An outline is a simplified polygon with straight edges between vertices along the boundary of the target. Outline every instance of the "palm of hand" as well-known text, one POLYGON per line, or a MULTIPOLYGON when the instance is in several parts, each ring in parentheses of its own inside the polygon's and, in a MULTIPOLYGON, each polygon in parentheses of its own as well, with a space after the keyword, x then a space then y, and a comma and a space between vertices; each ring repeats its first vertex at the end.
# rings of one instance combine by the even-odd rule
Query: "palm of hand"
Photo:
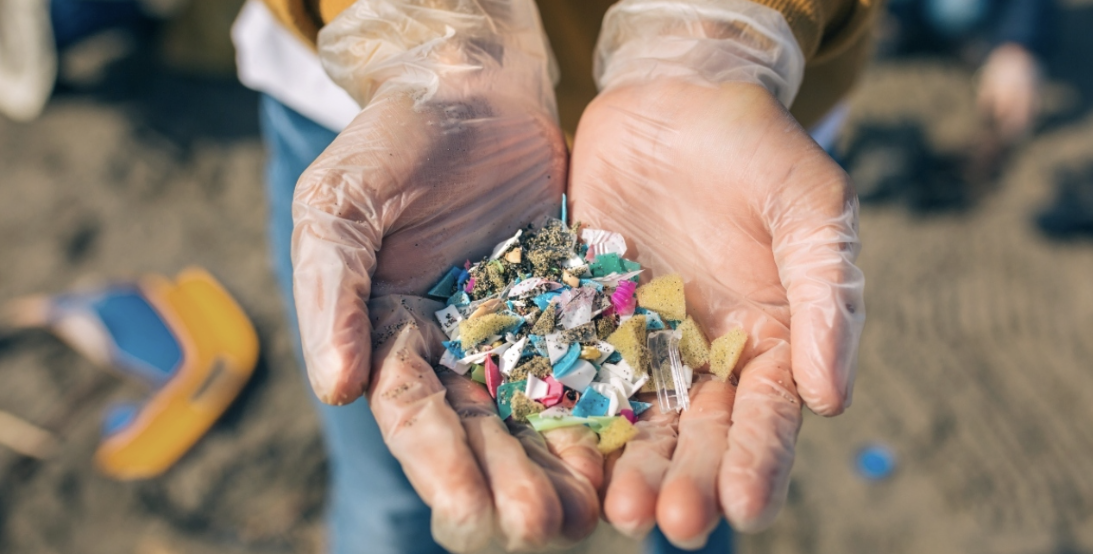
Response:
POLYGON ((294 257, 297 303, 310 374, 317 393, 326 401, 351 402, 365 389, 386 443, 419 493, 433 509, 434 537, 453 551, 475 550, 496 531, 509 548, 533 547, 582 538, 594 528, 599 508, 595 490, 602 479, 602 459, 591 431, 572 429, 542 437, 525 429, 508 430, 497 416, 493 400, 482 388, 455 374, 437 374, 433 369, 445 339, 431 314, 443 305, 417 296, 454 264, 483 255, 528 222, 557 212, 566 170, 565 140, 550 116, 532 107, 494 95, 487 101, 432 102, 416 109, 407 97, 376 98, 307 171, 298 184, 294 207, 294 257))
POLYGON ((643 430, 611 464, 604 508, 607 518, 626 533, 644 534, 656 521, 668 537, 682 546, 701 545, 723 511, 738 529, 755 529, 769 524, 785 497, 796 435, 801 423, 801 397, 816 412, 835 415, 848 403, 856 340, 861 324, 860 272, 851 264, 856 253, 856 202, 844 173, 805 133, 766 91, 754 85, 729 84, 716 88, 665 82, 604 92, 583 115, 573 154, 569 190, 575 220, 624 234, 631 248, 629 253, 656 275, 677 272, 684 277, 690 313, 713 338, 741 325, 751 337, 735 384, 702 379, 692 390, 692 408, 681 415, 656 414, 638 425, 643 430))

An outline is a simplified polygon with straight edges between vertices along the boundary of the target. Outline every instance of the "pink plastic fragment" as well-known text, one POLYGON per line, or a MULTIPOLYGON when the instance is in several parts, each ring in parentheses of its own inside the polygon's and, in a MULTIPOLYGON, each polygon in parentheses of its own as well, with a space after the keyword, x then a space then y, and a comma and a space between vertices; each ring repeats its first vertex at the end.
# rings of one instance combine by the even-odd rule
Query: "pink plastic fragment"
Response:
POLYGON ((464 269, 468 271, 471 269, 472 265, 469 259, 465 260, 464 269))
POLYGON ((611 298, 612 304, 616 312, 621 316, 633 314, 636 306, 636 300, 634 297, 634 292, 638 286, 632 281, 624 280, 619 282, 616 290, 612 293, 611 298))
POLYGON ((626 418, 632 424, 637 422, 637 417, 632 409, 624 409, 620 410, 619 414, 626 418))
POLYGON ((473 277, 469 278, 465 286, 465 292, 469 293, 472 292, 475 284, 475 279, 476 278, 473 277))
POLYGON ((548 376, 543 380, 548 386, 548 390, 547 395, 538 400, 547 408, 558 405, 562 400, 564 392, 564 386, 552 376, 548 376))
POLYGON ((493 360, 493 356, 491 355, 486 357, 485 362, 485 370, 486 383, 491 396, 491 397, 496 398, 498 389, 502 382, 502 378, 500 370, 496 363, 493 360))

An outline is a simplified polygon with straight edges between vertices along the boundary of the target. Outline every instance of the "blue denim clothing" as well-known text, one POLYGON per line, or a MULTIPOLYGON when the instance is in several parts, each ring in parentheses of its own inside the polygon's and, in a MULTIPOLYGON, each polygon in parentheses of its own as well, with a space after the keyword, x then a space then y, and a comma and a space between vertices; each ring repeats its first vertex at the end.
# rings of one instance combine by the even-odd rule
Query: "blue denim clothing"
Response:
MULTIPOLYGON (((348 406, 336 407, 321 403, 307 386, 321 418, 330 467, 328 518, 329 550, 332 554, 412 554, 445 552, 431 539, 429 510, 413 490, 399 465, 386 448, 376 422, 365 400, 361 399, 348 406)), ((260 123, 268 154, 267 171, 268 232, 274 267, 284 300, 300 367, 303 367, 292 288, 292 269, 290 256, 292 228, 291 203, 296 182, 307 167, 333 140, 337 135, 265 94, 260 102, 260 123)), ((731 530, 723 520, 702 553, 728 554, 731 550, 731 530)), ((684 551, 673 548, 655 529, 646 542, 647 554, 671 554, 684 551)))

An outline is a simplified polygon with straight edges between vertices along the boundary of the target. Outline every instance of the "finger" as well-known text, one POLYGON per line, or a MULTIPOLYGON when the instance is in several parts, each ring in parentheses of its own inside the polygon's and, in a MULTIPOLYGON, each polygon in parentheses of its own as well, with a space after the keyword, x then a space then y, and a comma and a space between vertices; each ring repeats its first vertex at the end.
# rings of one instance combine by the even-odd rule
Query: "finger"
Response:
POLYGON ((342 189, 343 177, 331 171, 310 171, 300 179, 293 203, 294 230, 292 244, 292 259, 294 270, 294 291, 303 353, 311 384, 321 401, 331 404, 347 404, 360 396, 368 385, 371 353, 371 343, 363 338, 371 336, 371 329, 366 304, 371 292, 371 275, 375 267, 376 253, 382 235, 370 222, 373 218, 363 217, 358 206, 351 206, 342 189))
POLYGON ((660 529, 671 543, 680 548, 693 550, 702 547, 720 520, 721 511, 718 503, 716 481, 722 458, 728 447, 728 438, 735 388, 731 383, 711 379, 705 374, 706 379, 696 384, 691 390, 691 407, 679 415, 678 438, 656 507, 656 520, 660 529))
POLYGON ((550 452, 559 458, 572 471, 586 479, 594 489, 598 490, 602 487, 604 479, 604 457, 597 448, 598 439, 595 433, 590 428, 583 426, 575 426, 556 429, 542 433, 550 452))
POLYGON ((470 552, 484 547, 492 535, 493 503, 488 483, 471 448, 460 418, 446 401, 446 391, 427 359, 435 357, 431 349, 442 340, 440 331, 424 319, 430 310, 440 308, 438 303, 407 297, 382 297, 370 305, 376 354, 373 364, 373 378, 369 391, 369 402, 385 441, 393 456, 398 460, 412 485, 432 511, 432 531, 435 540, 447 549, 457 552, 470 552))
POLYGON ((562 506, 551 480, 540 466, 531 461, 520 441, 513 437, 498 416, 491 397, 486 389, 474 381, 447 371, 441 375, 441 382, 448 390, 448 401, 460 416, 472 450, 491 488, 498 528, 507 550, 543 548, 561 532, 563 516, 562 506))
MULTIPOLYGON (((528 425, 509 421, 509 430, 521 443, 530 458, 544 470, 551 481, 562 505, 563 519, 561 534, 552 546, 559 547, 569 546, 585 538, 594 531, 599 519, 600 505, 596 490, 589 481, 552 452, 543 436, 528 425)), ((572 451, 570 457, 580 455, 572 451)))
POLYGON ((668 470, 677 440, 676 425, 679 415, 673 412, 663 413, 654 405, 636 425, 638 432, 626 445, 621 455, 610 464, 610 470, 604 502, 604 513, 607 520, 622 533, 632 538, 643 538, 656 524, 657 500, 664 477, 668 470))
MULTIPOLYGON (((857 199, 843 172, 835 168, 838 176, 816 185, 794 207, 777 214, 767 214, 771 226, 774 254, 782 283, 786 287, 791 316, 792 367, 798 390, 808 407, 820 415, 830 416, 839 414, 850 404, 857 359, 857 351, 865 316, 863 272, 854 264, 859 251, 857 199)), ((835 163, 825 158, 822 163, 835 163)))
POLYGON ((788 345, 782 343, 752 359, 742 370, 732 409, 732 424, 728 434, 729 445, 721 464, 718 487, 722 509, 735 529, 745 532, 754 532, 769 526, 785 502, 795 450, 795 443, 802 419, 800 398, 797 394, 789 364, 790 354, 788 345))

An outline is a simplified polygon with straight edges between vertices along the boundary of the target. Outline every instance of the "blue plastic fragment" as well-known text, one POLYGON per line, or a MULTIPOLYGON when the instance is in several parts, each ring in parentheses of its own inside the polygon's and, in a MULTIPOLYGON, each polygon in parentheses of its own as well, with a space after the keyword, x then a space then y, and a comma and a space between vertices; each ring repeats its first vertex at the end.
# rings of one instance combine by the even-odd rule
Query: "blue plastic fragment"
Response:
POLYGON ((665 330, 665 325, 659 314, 647 310, 645 314, 646 320, 646 330, 665 330))
POLYGON ((470 275, 469 271, 465 269, 461 269, 459 275, 457 279, 457 289, 462 290, 469 279, 470 275))
POLYGON ((534 349, 535 353, 543 357, 549 358, 549 351, 544 337, 537 335, 529 335, 530 346, 534 349))
POLYGON ((603 284, 596 281, 585 279, 580 279, 579 284, 581 287, 590 286, 595 288, 598 292, 603 292, 603 284))
POLYGON ((577 417, 605 416, 610 406, 610 400, 605 396, 598 392, 590 386, 583 391, 580 398, 574 406, 572 414, 577 417))
POLYGON ((563 377, 573 370, 579 357, 581 349, 579 343, 572 343, 569 349, 566 353, 557 363, 553 365, 553 376, 557 379, 563 377))
POLYGON ((607 363, 616 364, 623 360, 620 352, 616 351, 610 354, 604 361, 603 363, 607 363))
POLYGON ((449 298, 455 289, 457 280, 463 270, 457 267, 453 267, 426 293, 430 296, 438 298, 449 298))
POLYGON ((855 465, 859 475, 870 481, 878 481, 886 479, 892 475, 896 468, 896 458, 894 452, 886 446, 874 444, 865 446, 858 451, 855 461, 855 465))
POLYGON ((641 414, 650 408, 653 404, 639 401, 630 400, 629 403, 635 415, 636 416, 641 414))
POLYGON ((470 302, 469 296, 466 292, 460 291, 449 297, 446 303, 448 305, 454 305, 460 307, 468 305, 470 302))
POLYGON ((545 292, 535 297, 533 301, 540 310, 545 310, 549 304, 552 299, 560 295, 561 293, 554 291, 548 291, 550 292, 545 292))
POLYGON ((526 387, 526 380, 522 381, 505 383, 499 386, 496 400, 499 418, 504 420, 511 416, 512 412, 511 400, 516 391, 523 391, 526 387))
POLYGON ((605 254, 597 255, 592 263, 589 264, 589 269, 594 277, 604 277, 612 273, 624 273, 624 268, 623 261, 616 253, 605 254))
POLYGON ((442 345, 456 357, 456 359, 461 359, 466 356, 465 352, 461 347, 461 341, 457 340, 451 341, 443 341, 442 345))
POLYGON ((564 192, 562 196, 562 201, 560 217, 561 221, 568 226, 567 213, 567 196, 564 192))
POLYGON ((129 374, 141 379, 155 387, 163 386, 183 361, 183 351, 179 343, 160 315, 139 290, 126 287, 110 291, 92 302, 90 306, 99 317, 114 342, 119 363, 129 374))

